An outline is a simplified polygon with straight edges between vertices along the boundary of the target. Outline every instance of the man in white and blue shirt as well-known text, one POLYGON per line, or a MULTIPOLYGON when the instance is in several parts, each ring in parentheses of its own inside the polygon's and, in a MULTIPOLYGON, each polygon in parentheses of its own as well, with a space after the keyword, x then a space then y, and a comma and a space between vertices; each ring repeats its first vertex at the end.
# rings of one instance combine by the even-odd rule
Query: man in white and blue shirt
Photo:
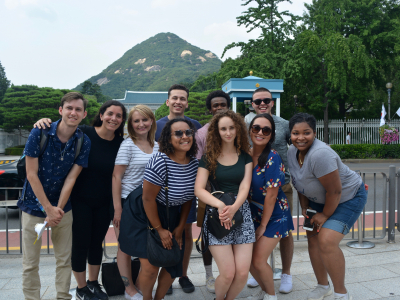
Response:
POLYGON ((91 143, 88 137, 78 129, 78 125, 87 114, 86 109, 87 101, 80 93, 73 92, 65 94, 61 101, 59 112, 62 117, 59 121, 52 123, 47 135, 44 153, 40 155, 41 129, 32 129, 25 147, 24 153, 26 157, 26 171, 27 177, 21 197, 17 204, 22 211, 22 221, 23 239, 22 243, 23 255, 23 289, 25 300, 40 300, 39 262, 41 246, 41 238, 34 244, 36 239, 35 224, 47 222, 48 226, 51 226, 51 236, 55 257, 57 262, 55 282, 56 282, 57 299, 72 299, 69 293, 71 277, 72 218, 71 204, 69 197, 76 180, 83 167, 87 167, 91 143), (78 155, 75 160, 78 142, 83 137, 83 141, 78 155))

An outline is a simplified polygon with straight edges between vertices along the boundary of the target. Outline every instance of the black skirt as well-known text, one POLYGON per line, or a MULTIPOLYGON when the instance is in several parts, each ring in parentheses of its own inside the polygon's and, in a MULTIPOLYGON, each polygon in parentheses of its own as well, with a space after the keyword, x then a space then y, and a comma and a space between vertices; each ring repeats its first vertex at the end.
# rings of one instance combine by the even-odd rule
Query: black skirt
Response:
MULTIPOLYGON (((129 194, 124 205, 121 217, 120 227, 119 242, 121 251, 133 257, 143 258, 147 259, 147 234, 148 220, 143 205, 142 194, 143 190, 141 186, 140 186, 129 194)), ((175 266, 165 268, 171 276, 172 278, 181 277, 182 275, 182 264, 185 246, 185 232, 183 232, 183 244, 180 253, 180 262, 175 266)), ((169 206, 169 226, 171 233, 179 224, 181 206, 169 206)), ((156 201, 158 212, 162 227, 166 230, 168 227, 167 214, 165 205, 161 204, 156 201)))

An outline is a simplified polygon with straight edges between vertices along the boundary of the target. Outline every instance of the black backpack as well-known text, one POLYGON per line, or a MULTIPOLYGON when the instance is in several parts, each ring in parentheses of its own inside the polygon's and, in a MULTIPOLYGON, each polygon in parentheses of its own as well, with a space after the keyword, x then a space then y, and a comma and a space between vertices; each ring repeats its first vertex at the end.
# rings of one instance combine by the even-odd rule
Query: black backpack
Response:
MULTIPOLYGON (((39 157, 43 154, 47 146, 50 127, 45 128, 41 130, 40 144, 40 148, 39 157)), ((19 178, 24 180, 26 177, 26 161, 25 154, 23 154, 20 158, 17 163, 17 170, 18 176, 19 178)), ((84 138, 84 134, 80 131, 81 134, 79 138, 75 141, 76 145, 75 150, 75 159, 76 159, 80 152, 83 142, 84 138)))

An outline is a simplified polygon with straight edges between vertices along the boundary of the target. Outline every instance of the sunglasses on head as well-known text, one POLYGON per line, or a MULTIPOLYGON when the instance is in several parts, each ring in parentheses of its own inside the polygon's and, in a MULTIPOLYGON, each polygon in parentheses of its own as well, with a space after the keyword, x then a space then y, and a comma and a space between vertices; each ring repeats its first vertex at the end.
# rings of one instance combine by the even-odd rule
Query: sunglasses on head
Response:
POLYGON ((174 131, 174 135, 178 138, 182 138, 184 133, 186 136, 187 137, 192 137, 194 132, 192 129, 188 129, 183 131, 181 130, 174 131))
POLYGON ((271 128, 267 126, 262 128, 261 126, 257 125, 253 125, 251 128, 252 132, 255 133, 259 133, 260 130, 262 130, 262 134, 265 136, 269 136, 271 134, 272 130, 271 128))
POLYGON ((272 101, 274 100, 270 98, 265 98, 263 99, 256 99, 251 102, 256 103, 254 104, 259 105, 262 103, 260 102, 264 102, 267 105, 272 101))

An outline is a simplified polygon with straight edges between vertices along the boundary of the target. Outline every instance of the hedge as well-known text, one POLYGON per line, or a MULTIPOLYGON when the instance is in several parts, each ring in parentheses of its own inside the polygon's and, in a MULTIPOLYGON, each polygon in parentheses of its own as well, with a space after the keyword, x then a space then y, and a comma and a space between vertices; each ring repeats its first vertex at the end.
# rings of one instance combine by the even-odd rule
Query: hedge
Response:
POLYGON ((331 145, 332 149, 336 151, 341 158, 342 159, 365 159, 372 158, 370 159, 393 158, 400 158, 400 144, 383 145, 383 144, 353 144, 348 145, 331 145))
POLYGON ((5 149, 5 155, 22 155, 23 151, 24 151, 25 145, 21 145, 17 146, 8 148, 5 149))

